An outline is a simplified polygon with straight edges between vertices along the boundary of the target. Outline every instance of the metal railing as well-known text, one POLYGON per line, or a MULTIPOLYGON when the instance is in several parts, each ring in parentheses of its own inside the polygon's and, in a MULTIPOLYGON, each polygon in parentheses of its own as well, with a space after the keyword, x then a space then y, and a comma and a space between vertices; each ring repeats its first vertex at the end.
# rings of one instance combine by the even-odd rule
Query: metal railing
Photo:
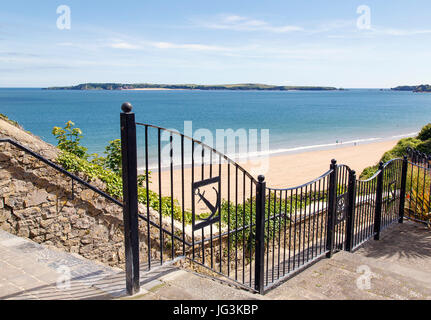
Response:
POLYGON ((95 192, 96 193, 121 207, 124 205, 120 201, 116 199, 85 181, 72 173, 64 169, 60 166, 55 163, 36 153, 26 147, 11 139, 0 139, 0 143, 8 143, 30 155, 35 158, 44 163, 55 170, 71 178, 72 198, 74 194, 74 183, 76 182, 95 192))
POLYGON ((429 226, 431 223, 431 156, 408 147, 408 155, 409 161, 405 168, 406 172, 407 185, 405 199, 406 203, 405 210, 405 218, 418 222, 427 224, 429 226))
MULTIPOLYGON (((358 180, 354 171, 345 165, 339 165, 333 160, 328 171, 314 180, 294 188, 277 188, 267 187, 264 175, 255 180, 245 169, 222 153, 203 143, 172 130, 144 123, 135 123, 130 104, 124 104, 122 116, 123 165, 127 165, 127 158, 134 157, 129 167, 131 171, 123 170, 124 186, 132 181, 132 189, 136 187, 137 166, 136 126, 140 127, 143 137, 144 163, 141 169, 146 177, 144 189, 147 209, 147 221, 150 221, 150 198, 156 201, 158 220, 161 226, 166 222, 171 229, 167 236, 160 230, 157 239, 151 237, 151 230, 148 224, 148 251, 158 250, 160 264, 182 255, 197 265, 210 270, 215 277, 227 280, 242 287, 262 294, 269 289, 324 257, 330 257, 339 250, 353 251, 372 237, 378 240, 382 231, 394 222, 403 222, 407 177, 407 158, 381 163, 377 172, 368 180, 358 180), (126 135, 126 126, 131 126, 130 137, 126 135), (130 155, 125 148, 132 148, 130 155), (129 118, 127 125, 124 121, 125 117, 129 118)), ((136 197, 132 197, 131 217, 136 220, 144 216, 134 214, 133 206, 137 206, 136 197)), ((132 253, 128 263, 136 261, 132 253)), ((153 259, 149 253, 148 264, 153 259)))
POLYGON ((149 269, 155 264, 161 264, 183 257, 200 267, 206 268, 216 277, 261 294, 307 267, 325 256, 329 258, 339 250, 353 251, 372 237, 378 241, 381 231, 396 222, 402 223, 405 211, 407 217, 424 213, 425 200, 411 200, 415 193, 430 191, 430 159, 416 155, 413 159, 394 159, 384 164, 380 163, 378 171, 368 180, 357 179, 354 171, 347 166, 332 160, 328 171, 310 182, 291 188, 268 188, 264 176, 259 176, 257 180, 235 161, 206 144, 172 130, 136 121, 130 104, 126 103, 122 105, 121 121, 122 171, 124 204, 59 166, 10 139, 0 139, 1 143, 10 143, 72 179, 72 184, 79 183, 123 208, 127 292, 132 295, 139 291, 140 268, 143 260, 149 269), (144 159, 138 159, 138 142, 144 152, 144 159), (138 167, 145 179, 138 187, 138 167), (147 256, 140 256, 141 247, 146 245, 147 256), (139 212, 138 202, 143 203, 146 212, 139 212))

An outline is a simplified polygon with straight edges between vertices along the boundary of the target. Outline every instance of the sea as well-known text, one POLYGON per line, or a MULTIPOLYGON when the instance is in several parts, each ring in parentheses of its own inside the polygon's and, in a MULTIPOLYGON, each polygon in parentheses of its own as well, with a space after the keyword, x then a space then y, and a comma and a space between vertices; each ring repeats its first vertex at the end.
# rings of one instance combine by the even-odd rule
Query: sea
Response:
MULTIPOLYGON (((269 131, 269 145, 265 152, 269 154, 278 154, 319 149, 342 145, 367 143, 415 135, 426 124, 431 121, 431 94, 372 89, 352 89, 337 91, 201 91, 195 90, 126 91, 80 91, 68 90, 54 91, 35 88, 1 88, 0 93, 0 113, 4 114, 34 134, 55 145, 57 141, 51 132, 54 126, 64 126, 67 121, 72 120, 83 132, 82 144, 88 148, 88 152, 102 155, 109 141, 120 138, 120 115, 122 102, 129 102, 133 105, 136 121, 185 132, 185 121, 191 121, 193 132, 199 129, 207 129, 216 136, 216 130, 223 129, 269 131)), ((138 139, 142 138, 144 131, 138 128, 138 139)), ((155 141, 151 140, 151 148, 155 149, 155 141)), ((150 161, 155 160, 152 155, 150 161)))

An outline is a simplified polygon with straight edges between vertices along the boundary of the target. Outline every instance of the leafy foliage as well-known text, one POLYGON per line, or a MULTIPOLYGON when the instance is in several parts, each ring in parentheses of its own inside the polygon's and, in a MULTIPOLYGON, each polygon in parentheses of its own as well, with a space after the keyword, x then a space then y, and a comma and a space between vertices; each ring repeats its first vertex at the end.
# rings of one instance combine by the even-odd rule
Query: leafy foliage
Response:
MULTIPOLYGON (((83 173, 90 182, 98 179, 105 184, 105 192, 115 198, 122 200, 121 156, 121 142, 119 139, 111 141, 105 150, 106 158, 100 157, 96 154, 91 155, 91 161, 86 153, 87 149, 79 144, 82 137, 82 131, 78 128, 74 128, 74 123, 69 120, 64 128, 54 127, 53 133, 59 142, 58 147, 62 151, 56 161, 65 169, 74 173, 83 173)), ((166 216, 173 214, 175 220, 182 221, 182 212, 176 200, 172 201, 170 197, 163 197, 159 198, 158 194, 150 190, 147 191, 143 186, 147 178, 146 175, 138 175, 138 201, 146 205, 148 201, 150 207, 158 211, 161 209, 162 214, 166 216)), ((186 223, 190 223, 192 219, 190 212, 185 212, 184 219, 186 223)))
POLYGON ((431 123, 429 123, 421 129, 420 133, 418 134, 417 139, 422 140, 420 141, 425 141, 431 139, 431 123))
MULTIPOLYGON (((423 127, 417 137, 413 138, 412 137, 401 139, 394 148, 384 153, 380 161, 385 162, 395 158, 400 158, 407 154, 407 148, 409 147, 431 155, 431 123, 423 127)), ((378 169, 378 165, 374 165, 364 169, 360 176, 361 179, 367 179, 376 173, 378 169)))
POLYGON ((87 148, 80 145, 80 141, 82 138, 82 131, 78 128, 74 128, 75 124, 71 121, 67 121, 65 128, 55 127, 53 128, 52 133, 58 141, 58 148, 62 150, 75 155, 80 158, 84 159, 88 159, 87 148))
POLYGON ((121 174, 122 159, 121 146, 121 140, 119 139, 115 139, 117 140, 110 141, 108 145, 105 149, 106 158, 105 159, 105 167, 111 170, 115 173, 117 174, 121 174))

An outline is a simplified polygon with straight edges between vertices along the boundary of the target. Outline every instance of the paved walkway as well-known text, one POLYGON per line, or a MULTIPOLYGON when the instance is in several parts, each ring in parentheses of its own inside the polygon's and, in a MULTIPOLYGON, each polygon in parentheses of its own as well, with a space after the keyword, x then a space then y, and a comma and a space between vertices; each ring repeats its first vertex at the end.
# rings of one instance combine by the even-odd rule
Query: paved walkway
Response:
POLYGON ((55 300, 74 299, 211 299, 253 299, 257 297, 251 293, 221 284, 193 273, 181 270, 171 265, 153 268, 150 272, 141 270, 141 292, 134 297, 127 297, 125 290, 125 275, 122 270, 108 267, 83 258, 78 255, 71 254, 43 246, 26 239, 20 238, 0 230, 0 300, 8 299, 13 300, 32 299, 55 300))
POLYGON ((141 292, 132 298, 125 295, 124 272, 118 269, 106 267, 80 257, 36 244, 31 241, 13 236, 0 230, 0 299, 184 299, 188 300, 199 299, 377 299, 431 299, 431 231, 422 225, 408 222, 401 225, 395 224, 383 233, 380 241, 370 241, 354 253, 339 252, 330 259, 323 259, 301 273, 262 296, 232 287, 199 275, 179 269, 173 266, 166 266, 147 272, 141 272, 141 292))
POLYGON ((330 259, 322 260, 282 285, 266 294, 264 298, 273 299, 394 299, 400 300, 409 299, 431 299, 431 231, 423 225, 410 222, 393 225, 383 232, 379 241, 370 240, 354 253, 338 252, 330 259))

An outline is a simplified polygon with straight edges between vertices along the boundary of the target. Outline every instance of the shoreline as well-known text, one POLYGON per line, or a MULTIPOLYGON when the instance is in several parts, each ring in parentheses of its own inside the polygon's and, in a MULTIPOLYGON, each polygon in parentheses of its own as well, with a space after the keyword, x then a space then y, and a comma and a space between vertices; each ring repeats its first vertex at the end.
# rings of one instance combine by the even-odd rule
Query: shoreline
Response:
MULTIPOLYGON (((338 164, 344 164, 355 170, 358 178, 361 173, 366 167, 374 165, 378 162, 384 153, 394 147, 400 138, 385 141, 373 142, 365 144, 338 147, 321 150, 307 151, 298 153, 279 155, 272 155, 267 158, 267 167, 264 173, 256 167, 256 164, 251 161, 237 163, 246 170, 256 179, 258 175, 263 174, 267 183, 267 187, 276 188, 290 188, 298 186, 313 180, 329 170, 330 164, 332 159, 336 159, 338 164)), ((172 191, 170 181, 171 177, 169 168, 161 171, 161 188, 163 196, 170 196, 173 190, 174 198, 180 202, 182 189, 181 178, 181 169, 174 169, 172 174, 173 184, 172 191)), ((185 200, 184 204, 186 209, 191 209, 190 189, 191 183, 191 167, 185 167, 184 172, 185 200)), ((222 198, 226 198, 227 192, 226 187, 228 179, 227 178, 227 165, 222 165, 222 198)), ((150 189, 157 193, 159 188, 158 183, 159 178, 157 171, 151 171, 151 178, 150 189)), ((203 180, 200 173, 201 166, 195 165, 195 181, 203 180)), ((233 193, 233 188, 231 188, 231 199, 237 196, 242 200, 243 192, 241 186, 237 195, 233 193)), ((235 181, 235 170, 230 170, 230 182, 232 186, 235 181)), ((209 165, 204 166, 205 179, 209 178, 209 165)), ((247 185, 244 189, 246 196, 250 193, 249 188, 247 185)), ((200 207, 196 209, 200 212, 200 207)))
MULTIPOLYGON (((302 146, 288 148, 274 149, 264 152, 257 152, 251 155, 250 153, 244 155, 240 155, 236 159, 230 155, 226 155, 227 157, 241 165, 249 161, 258 161, 263 158, 268 157, 266 158, 294 155, 305 153, 309 153, 327 150, 336 150, 351 147, 355 147, 384 142, 397 141, 403 138, 416 136, 419 132, 412 132, 412 133, 396 135, 395 136, 371 138, 351 140, 338 143, 331 143, 314 145, 302 146)), ((158 169, 157 164, 150 161, 149 166, 149 170, 158 169)), ((138 172, 142 173, 145 169, 145 166, 138 166, 138 172)), ((169 166, 163 166, 160 171, 168 171, 170 170, 169 166)), ((174 170, 178 170, 182 167, 178 164, 174 164, 174 170)), ((184 168, 191 168, 191 163, 185 163, 184 168)), ((138 159, 138 162, 143 159, 138 159)))

